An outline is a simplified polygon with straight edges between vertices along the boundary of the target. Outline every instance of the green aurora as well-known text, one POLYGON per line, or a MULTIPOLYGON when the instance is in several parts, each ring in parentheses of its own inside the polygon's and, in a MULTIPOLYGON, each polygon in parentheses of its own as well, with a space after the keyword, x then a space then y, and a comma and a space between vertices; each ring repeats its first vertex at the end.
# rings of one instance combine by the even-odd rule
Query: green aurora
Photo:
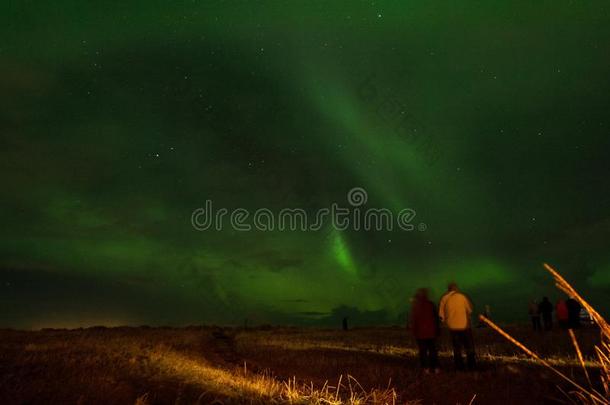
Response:
POLYGON ((422 1, 328 2, 110 2, 4 2, 0 7, 0 154, 2 193, 0 212, 0 326, 25 327, 137 324, 272 323, 335 325, 346 315, 356 323, 403 323, 410 295, 420 286, 429 286, 438 297, 449 281, 456 280, 481 309, 487 303, 500 320, 524 319, 529 299, 559 295, 540 264, 551 263, 603 312, 609 310, 610 276, 610 201, 608 153, 610 149, 610 4, 600 1, 581 3, 563 1, 438 3, 422 1), (257 209, 300 208, 311 214, 334 203, 347 207, 347 192, 357 186, 369 193, 365 208, 414 209, 415 231, 335 230, 329 222, 318 231, 196 231, 191 225, 191 213, 210 199, 215 207, 257 209))

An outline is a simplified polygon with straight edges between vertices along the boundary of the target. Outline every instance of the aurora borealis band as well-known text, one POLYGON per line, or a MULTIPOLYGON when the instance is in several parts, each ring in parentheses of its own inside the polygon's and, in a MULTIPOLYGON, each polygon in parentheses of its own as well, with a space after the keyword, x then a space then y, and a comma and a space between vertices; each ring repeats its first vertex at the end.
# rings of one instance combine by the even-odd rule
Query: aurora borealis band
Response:
POLYGON ((414 289, 428 285, 438 297, 449 280, 456 280, 481 309, 487 303, 499 319, 516 320, 525 317, 529 299, 559 295, 540 263, 549 261, 604 313, 610 308, 610 198, 608 153, 610 149, 610 5, 602 0, 583 3, 561 0, 536 2, 478 2, 434 3, 425 1, 323 2, 102 2, 4 2, 0 7, 0 204, 0 326, 26 327, 135 324, 244 323, 334 324, 345 315, 360 323, 400 323, 414 289), (195 231, 191 225, 191 212, 209 200, 230 210, 301 208, 309 213, 334 203, 346 205, 346 194, 356 186, 368 192, 367 207, 412 208, 425 229, 381 231, 337 230, 328 225, 317 231, 195 231))

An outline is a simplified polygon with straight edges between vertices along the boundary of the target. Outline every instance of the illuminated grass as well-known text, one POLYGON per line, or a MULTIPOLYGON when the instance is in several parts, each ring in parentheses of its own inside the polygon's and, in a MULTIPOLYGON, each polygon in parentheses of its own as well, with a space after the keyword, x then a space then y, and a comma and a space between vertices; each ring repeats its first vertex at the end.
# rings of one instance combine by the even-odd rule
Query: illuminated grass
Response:
POLYGON ((161 347, 156 348, 148 353, 148 357, 153 364, 158 366, 161 372, 169 374, 180 379, 197 385, 206 391, 222 393, 225 398, 251 403, 272 404, 326 404, 330 405, 349 404, 357 405, 362 404, 380 405, 385 404, 395 404, 396 396, 394 389, 377 390, 365 391, 352 376, 347 376, 346 382, 341 375, 336 385, 325 384, 319 389, 312 384, 299 383, 295 378, 283 382, 266 375, 248 373, 245 367, 243 373, 232 372, 215 367, 205 362, 196 360, 167 348, 161 347))
MULTIPOLYGON (((407 356, 414 357, 418 355, 417 349, 412 347, 392 346, 375 346, 364 344, 357 344, 335 343, 319 341, 291 341, 284 338, 275 339, 264 337, 255 342, 257 346, 264 347, 275 347, 287 350, 293 350, 306 351, 314 349, 343 350, 341 351, 372 353, 403 358, 407 356)), ((483 353, 479 351, 478 358, 492 362, 516 364, 520 363, 527 364, 535 364, 536 360, 523 355, 500 355, 489 352, 483 353)), ((577 366, 581 365, 580 359, 574 358, 570 358, 566 356, 557 356, 546 359, 549 364, 556 366, 577 366)), ((588 368, 601 368, 602 366, 599 361, 587 359, 582 361, 588 368)), ((439 357, 452 358, 454 353, 450 350, 440 350, 438 353, 439 357)))
MULTIPOLYGON (((545 369, 522 355, 488 328, 475 329, 475 340, 482 369, 475 373, 456 373, 452 371, 448 338, 443 335, 440 340, 442 371, 440 375, 424 376, 417 364, 417 355, 413 338, 405 328, 367 328, 348 331, 292 328, 231 329, 194 327, 181 329, 165 328, 98 328, 33 332, 0 330, 0 399, 10 395, 14 403, 52 402, 57 403, 135 403, 145 405, 155 403, 248 404, 381 404, 430 403, 473 403, 492 403, 499 398, 510 397, 517 403, 542 403, 561 394, 545 369), (535 395, 530 388, 533 380, 537 387, 535 395)), ((537 350, 542 349, 549 363, 571 377, 576 374, 576 381, 586 388, 586 379, 577 375, 582 371, 577 357, 566 355, 574 348, 568 336, 560 333, 534 334, 526 327, 509 325, 508 329, 537 350)), ((600 370, 604 367, 589 348, 597 341, 595 330, 583 329, 576 334, 585 344, 582 348, 583 359, 594 383, 599 381, 600 370)))

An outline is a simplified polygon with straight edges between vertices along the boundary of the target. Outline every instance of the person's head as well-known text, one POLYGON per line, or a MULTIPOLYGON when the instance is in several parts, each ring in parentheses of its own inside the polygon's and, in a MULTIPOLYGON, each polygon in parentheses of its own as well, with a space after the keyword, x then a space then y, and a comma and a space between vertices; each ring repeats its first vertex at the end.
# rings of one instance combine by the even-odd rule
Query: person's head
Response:
POLYGON ((448 285, 448 291, 454 291, 452 292, 458 291, 458 288, 457 283, 452 281, 448 285))
POLYGON ((415 296, 416 300, 421 301, 427 300, 428 298, 428 289, 426 288, 419 288, 416 292, 415 296))
POLYGON ((548 297, 544 296, 546 297, 543 297, 542 301, 543 299, 543 302, 545 302, 549 301, 548 297))

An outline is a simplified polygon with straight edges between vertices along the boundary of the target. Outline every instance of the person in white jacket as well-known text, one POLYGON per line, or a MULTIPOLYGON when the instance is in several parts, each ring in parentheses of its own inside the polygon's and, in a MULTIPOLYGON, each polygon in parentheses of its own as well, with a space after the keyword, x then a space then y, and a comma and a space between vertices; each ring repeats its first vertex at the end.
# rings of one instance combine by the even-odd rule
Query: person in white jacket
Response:
POLYGON ((450 332, 453 348, 455 365, 457 369, 464 369, 464 364, 462 354, 462 347, 466 351, 467 361, 467 365, 469 369, 474 369, 476 365, 474 345, 471 326, 471 316, 473 309, 472 303, 466 295, 459 291, 457 284, 453 282, 448 285, 448 290, 442 297, 439 304, 439 318, 448 328, 450 332))

